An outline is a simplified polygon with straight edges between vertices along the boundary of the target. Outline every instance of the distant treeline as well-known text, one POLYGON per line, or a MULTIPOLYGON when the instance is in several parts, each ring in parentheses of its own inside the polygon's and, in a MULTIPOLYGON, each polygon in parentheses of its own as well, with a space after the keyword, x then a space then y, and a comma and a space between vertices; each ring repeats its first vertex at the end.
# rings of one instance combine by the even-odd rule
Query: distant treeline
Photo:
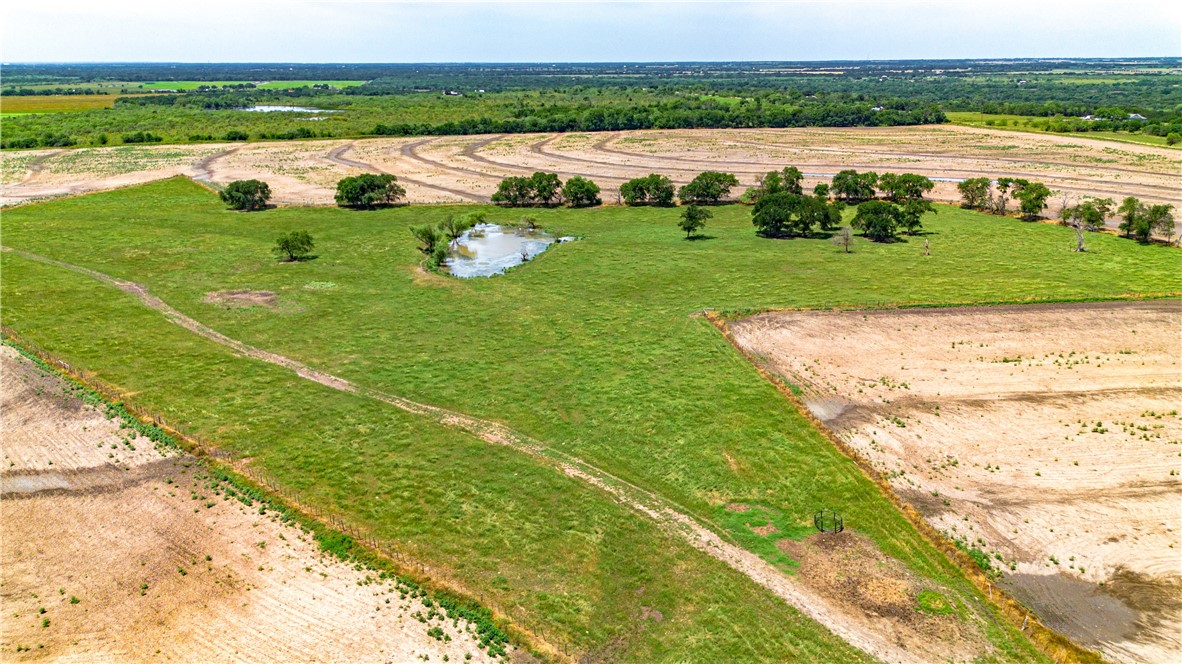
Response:
POLYGON ((641 129, 794 127, 815 126, 838 127, 871 126, 896 126, 947 122, 944 114, 933 106, 911 109, 872 107, 865 103, 785 105, 729 105, 691 100, 678 101, 639 106, 576 108, 560 106, 532 107, 515 112, 515 117, 505 119, 473 118, 437 124, 417 123, 377 124, 372 133, 380 135, 440 135, 541 132, 608 131, 641 129))
POLYGON ((93 95, 110 94, 110 90, 106 90, 91 88, 83 88, 71 87, 67 88, 59 87, 53 88, 4 88, 0 93, 0 95, 7 96, 59 96, 82 95, 93 95))

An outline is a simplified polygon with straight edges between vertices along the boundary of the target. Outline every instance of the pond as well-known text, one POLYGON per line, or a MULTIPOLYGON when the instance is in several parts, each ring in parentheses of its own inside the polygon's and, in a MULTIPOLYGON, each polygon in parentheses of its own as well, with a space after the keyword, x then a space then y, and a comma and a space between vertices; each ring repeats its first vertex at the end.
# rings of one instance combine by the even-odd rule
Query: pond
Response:
POLYGON ((497 224, 482 223, 465 232, 453 246, 445 263, 447 270, 454 276, 465 278, 494 276, 533 258, 547 249, 552 243, 571 241, 569 237, 556 238, 552 235, 539 230, 532 230, 522 227, 503 227, 497 224))
POLYGON ((298 106, 268 105, 256 105, 242 109, 248 112, 289 112, 312 113, 337 113, 342 111, 298 106))

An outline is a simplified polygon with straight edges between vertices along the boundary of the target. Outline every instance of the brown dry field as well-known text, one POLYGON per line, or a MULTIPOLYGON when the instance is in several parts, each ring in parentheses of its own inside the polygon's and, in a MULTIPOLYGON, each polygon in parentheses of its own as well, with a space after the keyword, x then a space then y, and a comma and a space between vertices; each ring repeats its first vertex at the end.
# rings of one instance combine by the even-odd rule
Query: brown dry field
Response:
POLYGON ((733 323, 734 338, 750 357, 801 388, 804 404, 872 465, 939 530, 985 550, 1004 571, 1002 583, 1050 626, 1088 647, 1123 661, 1176 662, 1182 653, 1182 387, 1182 301, 1162 301, 913 310, 766 313, 733 323))
POLYGON ((63 392, 63 383, 4 346, 0 350, 3 463, 0 486, 0 661, 351 662, 409 662, 427 654, 432 661, 488 660, 466 625, 436 618, 423 625, 411 614, 428 612, 418 600, 401 598, 392 585, 320 553, 310 534, 210 491, 202 479, 203 466, 187 455, 157 452, 145 439, 132 440, 98 410, 63 392), (446 643, 426 635, 428 627, 440 625, 452 640, 446 643))
MULTIPOLYGON (((362 139, 188 146, 127 147, 9 152, 0 155, 1 204, 113 188, 174 175, 185 175, 222 184, 238 179, 259 178, 269 182, 279 205, 331 205, 336 180, 365 171, 394 173, 401 179, 412 203, 487 201, 501 178, 543 170, 590 177, 601 185, 605 202, 615 202, 622 181, 652 172, 666 173, 679 185, 705 169, 735 172, 744 187, 753 184, 759 174, 793 164, 807 173, 807 187, 842 169, 914 172, 937 178, 1020 176, 1037 179, 1076 198, 1087 194, 1120 198, 1127 195, 1182 206, 1182 151, 1156 146, 1128 144, 1073 136, 1043 135, 944 125, 911 127, 718 130, 659 130, 581 134, 536 134, 362 139)), ((959 200, 953 182, 939 182, 932 197, 947 202, 959 200)))

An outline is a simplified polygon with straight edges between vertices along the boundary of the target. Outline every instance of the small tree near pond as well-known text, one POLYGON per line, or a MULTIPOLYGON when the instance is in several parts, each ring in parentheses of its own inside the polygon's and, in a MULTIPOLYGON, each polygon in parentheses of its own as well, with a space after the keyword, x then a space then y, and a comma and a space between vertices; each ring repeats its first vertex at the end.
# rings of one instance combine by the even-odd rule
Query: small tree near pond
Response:
POLYGON ((279 237, 273 251, 282 260, 290 262, 306 259, 314 247, 313 237, 305 231, 293 231, 279 237))
POLYGON ((601 203, 599 186, 589 179, 579 176, 574 176, 569 179, 562 188, 562 196, 571 207, 586 207, 598 205, 601 203))
POLYGON ((271 196, 271 191, 268 184, 257 179, 232 181, 218 194, 231 210, 250 211, 264 209, 271 196))

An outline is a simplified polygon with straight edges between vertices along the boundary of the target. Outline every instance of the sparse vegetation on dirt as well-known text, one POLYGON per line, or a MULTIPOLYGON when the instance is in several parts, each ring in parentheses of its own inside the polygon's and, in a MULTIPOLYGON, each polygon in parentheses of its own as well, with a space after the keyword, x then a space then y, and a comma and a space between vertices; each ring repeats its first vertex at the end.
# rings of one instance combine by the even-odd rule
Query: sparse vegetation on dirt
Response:
POLYGON ((1145 591, 1164 594, 1181 583, 1175 545, 1182 524, 1175 506, 1182 497, 1182 485, 1166 472, 1179 466, 1182 423, 1176 416, 1153 418, 1182 395, 1176 344, 1182 309, 1179 300, 890 311, 766 313, 732 324, 737 340, 757 359, 801 385, 803 402, 885 478, 986 575, 1035 609, 1044 621, 1087 646, 1141 661, 1168 661, 1177 649, 1182 606, 1168 602, 1138 609, 1110 591, 1113 581, 1131 574, 1145 591), (890 372, 875 382, 865 380, 866 374, 890 372))

